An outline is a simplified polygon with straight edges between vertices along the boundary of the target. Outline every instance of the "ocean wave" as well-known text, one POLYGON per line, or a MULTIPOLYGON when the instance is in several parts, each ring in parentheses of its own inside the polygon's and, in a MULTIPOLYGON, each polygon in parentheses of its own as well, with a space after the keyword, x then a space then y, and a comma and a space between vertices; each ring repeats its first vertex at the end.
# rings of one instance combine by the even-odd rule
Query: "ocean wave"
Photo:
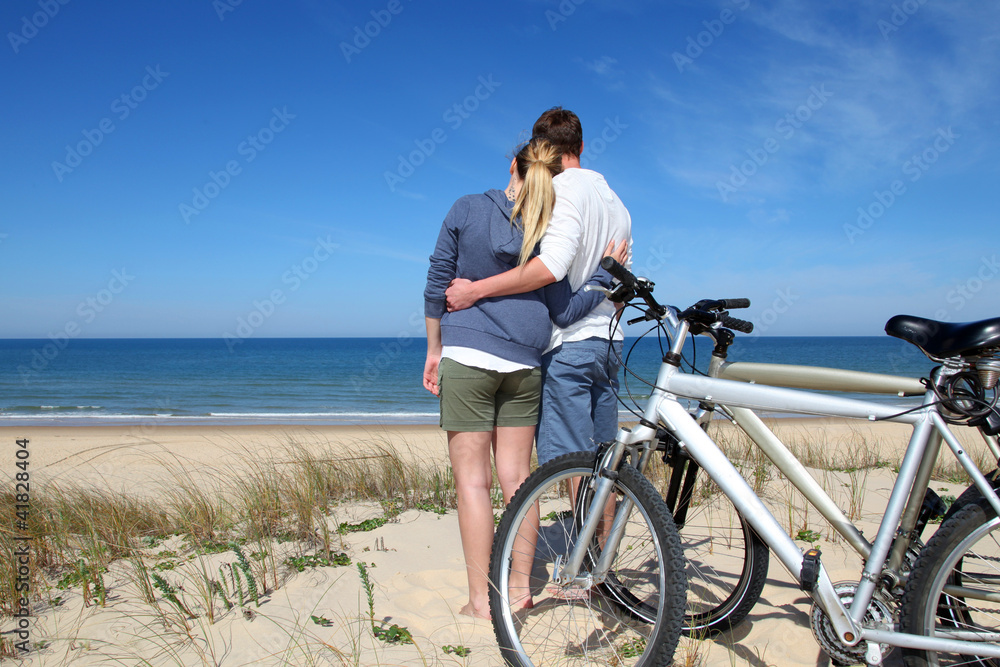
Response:
POLYGON ((282 417, 302 418, 323 417, 342 417, 347 418, 370 417, 404 417, 408 416, 419 417, 437 417, 439 412, 417 412, 400 411, 396 412, 307 412, 299 413, 277 412, 262 413, 254 412, 233 413, 213 412, 209 413, 208 417, 233 418, 259 418, 282 417))
POLYGON ((113 413, 34 411, 24 412, 2 411, 0 415, 0 425, 81 425, 120 424, 222 424, 300 424, 323 425, 391 423, 400 424, 423 424, 437 422, 438 412, 398 411, 392 412, 214 412, 199 414, 154 413, 113 413))
POLYGON ((23 412, 30 413, 44 411, 65 411, 88 410, 101 410, 105 407, 97 405, 76 405, 72 406, 44 405, 33 406, 29 405, 23 405, 19 406, 14 406, 7 408, 0 408, 0 414, 13 413, 19 413, 23 412))

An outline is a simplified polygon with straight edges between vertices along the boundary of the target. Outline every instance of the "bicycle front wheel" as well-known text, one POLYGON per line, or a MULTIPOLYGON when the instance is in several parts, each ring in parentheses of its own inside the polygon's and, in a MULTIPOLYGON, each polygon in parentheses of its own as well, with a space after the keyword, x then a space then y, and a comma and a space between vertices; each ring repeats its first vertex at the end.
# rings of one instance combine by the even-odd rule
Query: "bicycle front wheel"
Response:
MULTIPOLYGON (((908 633, 995 643, 1000 635, 1000 521, 993 510, 983 502, 970 504, 946 522, 929 541, 914 565, 901 602, 903 630, 908 633)), ((903 649, 905 662, 911 666, 975 665, 997 667, 1000 663, 997 659, 910 649, 903 649)))
MULTIPOLYGON (((678 530, 686 562, 687 596, 683 633, 693 637, 702 637, 730 630, 742 621, 758 601, 766 581, 769 564, 769 549, 727 497, 717 489, 712 493, 696 492, 699 498, 681 498, 671 510, 678 530)), ((600 586, 602 592, 638 619, 650 622, 657 611, 631 592, 631 581, 619 579, 613 571, 600 586)), ((713 483, 706 477, 699 489, 704 489, 713 483)), ((589 496, 583 501, 589 504, 589 496)))
MULTIPOLYGON (((558 586, 552 574, 563 565, 576 543, 578 522, 572 497, 577 481, 584 490, 593 482, 594 454, 576 453, 560 457, 535 470, 513 497, 495 534, 490 572, 490 605, 498 642, 507 664, 520 666, 560 664, 670 665, 680 636, 685 595, 683 556, 673 521, 651 483, 629 465, 622 466, 614 483, 615 508, 629 513, 625 531, 608 573, 630 583, 630 591, 647 607, 656 611, 648 622, 634 617, 604 597, 596 585, 558 586)), ((594 560, 585 557, 580 574, 585 577, 594 560)), ((591 556, 599 547, 591 545, 591 556)))

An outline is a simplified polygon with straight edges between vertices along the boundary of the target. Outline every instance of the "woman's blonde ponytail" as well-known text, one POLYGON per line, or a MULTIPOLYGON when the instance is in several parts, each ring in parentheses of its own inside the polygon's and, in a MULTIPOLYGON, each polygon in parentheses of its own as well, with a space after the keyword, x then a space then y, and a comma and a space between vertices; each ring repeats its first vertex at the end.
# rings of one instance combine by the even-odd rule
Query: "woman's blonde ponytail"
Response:
POLYGON ((555 199, 552 177, 562 171, 561 155, 553 145, 544 139, 534 138, 517 154, 517 169, 523 183, 515 202, 511 216, 512 221, 516 221, 520 216, 520 226, 523 232, 523 241, 518 265, 523 266, 532 256, 536 246, 544 235, 551 217, 555 199))

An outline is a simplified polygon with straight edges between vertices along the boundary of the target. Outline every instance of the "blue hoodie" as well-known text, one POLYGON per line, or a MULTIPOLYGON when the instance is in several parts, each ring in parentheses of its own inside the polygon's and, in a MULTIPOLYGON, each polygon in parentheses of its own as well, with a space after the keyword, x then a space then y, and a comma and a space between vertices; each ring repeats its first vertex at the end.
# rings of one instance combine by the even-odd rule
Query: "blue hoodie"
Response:
MULTIPOLYGON (((452 207, 444 221, 430 263, 425 291, 425 316, 441 320, 442 345, 462 346, 481 350, 508 360, 533 366, 540 365, 541 352, 549 345, 553 320, 559 327, 565 327, 587 314, 606 297, 600 292, 573 292, 565 279, 536 291, 521 294, 483 299, 469 309, 447 313, 445 292, 452 279, 459 277, 475 281, 499 274, 517 266, 523 235, 509 220, 513 205, 502 191, 493 189, 483 194, 463 196, 452 207)), ((610 286, 611 276, 601 269, 587 284, 610 286)))

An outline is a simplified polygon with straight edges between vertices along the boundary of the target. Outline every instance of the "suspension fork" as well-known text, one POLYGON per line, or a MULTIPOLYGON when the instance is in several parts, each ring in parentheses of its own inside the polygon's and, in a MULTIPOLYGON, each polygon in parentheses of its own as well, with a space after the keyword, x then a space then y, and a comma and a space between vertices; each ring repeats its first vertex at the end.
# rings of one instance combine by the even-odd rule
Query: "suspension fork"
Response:
MULTIPOLYGON (((588 483, 592 485, 594 490, 593 498, 583 523, 578 532, 577 540, 564 565, 553 572, 553 582, 564 586, 573 583, 588 587, 603 580, 624 531, 624 526, 631 508, 631 502, 626 498, 617 512, 599 561, 594 571, 583 576, 579 576, 581 566, 599 525, 604 516, 604 509, 613 491, 614 485, 618 477, 617 471, 624 456, 626 446, 619 438, 602 452, 595 462, 594 474, 588 483)), ((577 494, 582 494, 584 489, 580 488, 577 494)))
POLYGON ((680 442, 671 436, 672 442, 667 443, 668 451, 664 455, 664 459, 671 468, 671 474, 665 500, 668 509, 673 516, 675 523, 680 530, 686 522, 686 515, 691 501, 699 467, 697 463, 689 457, 680 442))

